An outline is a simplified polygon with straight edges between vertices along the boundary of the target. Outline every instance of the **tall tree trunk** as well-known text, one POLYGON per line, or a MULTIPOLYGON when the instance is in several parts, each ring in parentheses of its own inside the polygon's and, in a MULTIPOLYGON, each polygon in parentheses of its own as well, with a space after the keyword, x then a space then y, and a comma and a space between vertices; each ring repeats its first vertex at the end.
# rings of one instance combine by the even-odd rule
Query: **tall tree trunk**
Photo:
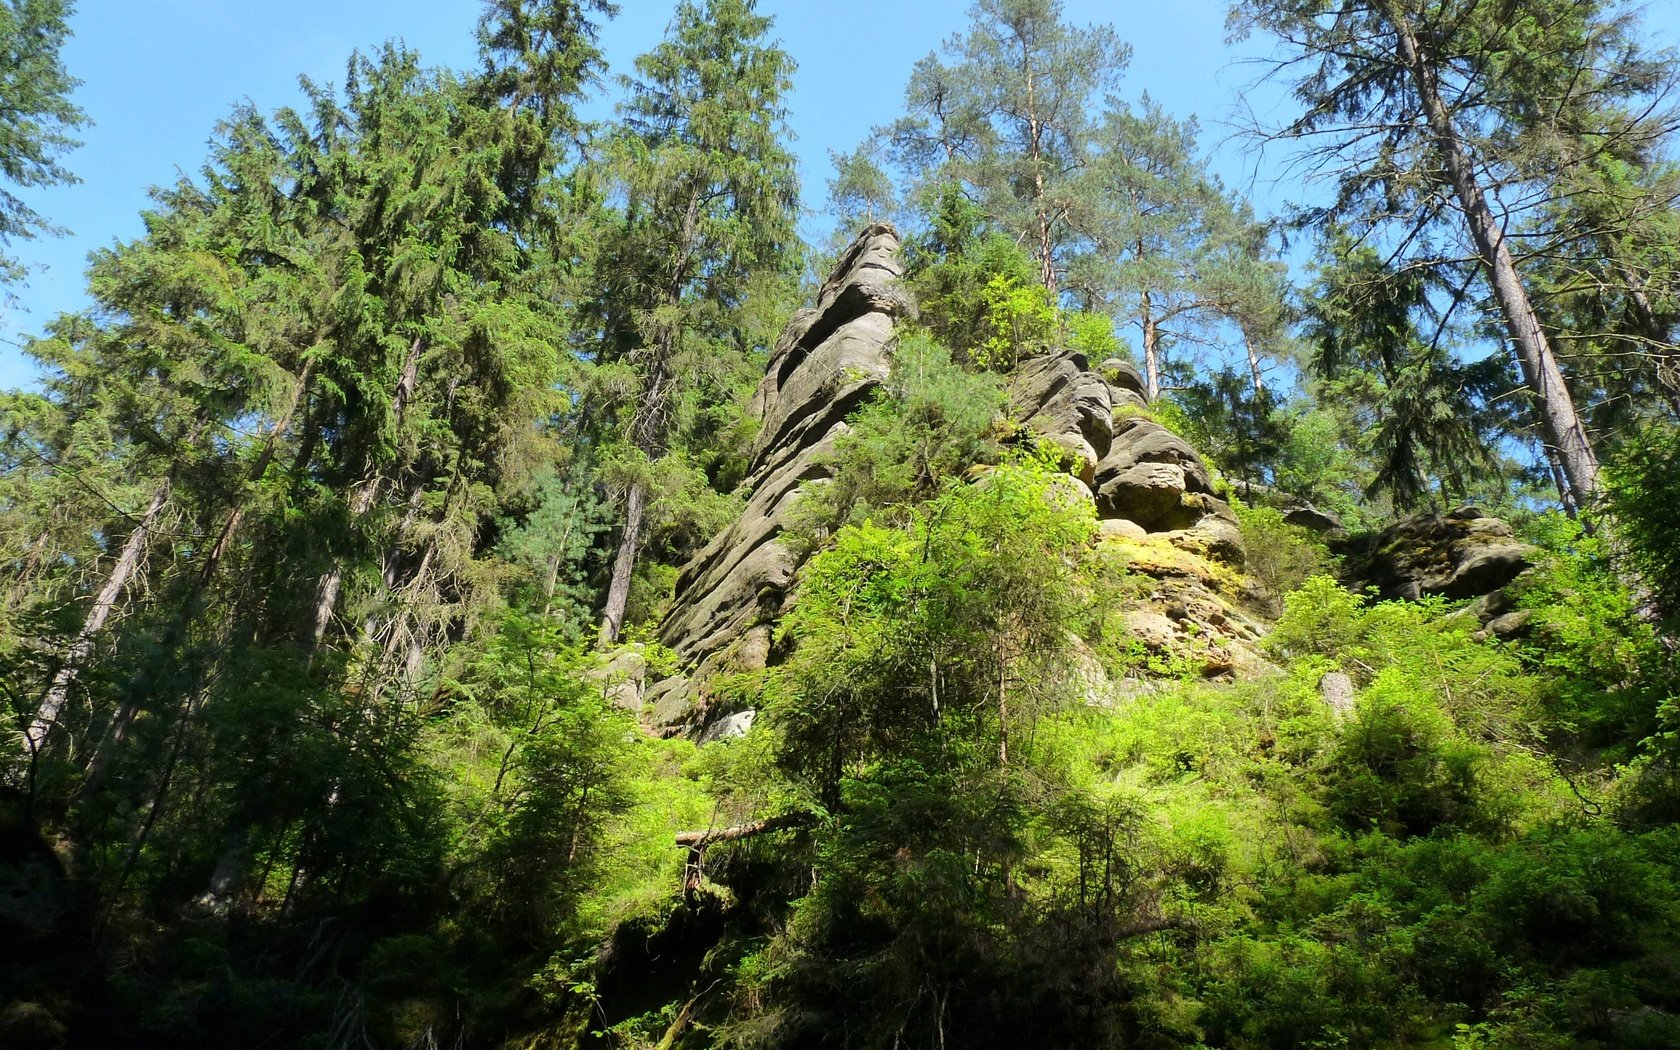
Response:
POLYGON ((42 747, 59 716, 84 662, 92 654, 95 637, 107 621, 141 565, 157 520, 172 493, 173 478, 169 477, 159 484, 145 510, 129 534, 115 564, 98 592, 62 665, 55 674, 39 705, 36 716, 25 735, 26 752, 33 754, 42 747))
POLYGON ((615 644, 622 628, 627 606, 631 578, 640 545, 646 497, 645 487, 639 480, 632 483, 627 494, 625 527, 615 558, 604 611, 600 639, 603 646, 615 644))
POLYGON ((1153 402, 1158 398, 1160 390, 1160 370, 1158 353, 1159 331, 1153 312, 1150 292, 1146 289, 1140 293, 1140 313, 1142 326, 1147 400, 1153 402))
MULTIPOLYGON (((1029 66, 1026 70, 1027 113, 1029 149, 1034 191, 1034 202, 1038 231, 1041 278, 1053 301, 1056 297, 1057 283, 1053 256, 1052 223, 1046 199, 1047 195, 1043 173, 1042 139, 1043 125, 1036 110, 1035 79, 1029 66)), ((1023 62, 1031 61, 1023 54, 1023 62)))
POLYGON ((1254 393, 1257 399, 1263 394, 1265 389, 1259 353, 1250 335, 1246 331, 1242 334, 1251 374, 1254 393))
MULTIPOLYGON (((239 529, 249 502, 249 489, 239 495, 189 591, 179 602, 179 612, 166 634, 161 649, 171 653, 182 638, 196 613, 198 600, 208 588, 239 529)), ((127 732, 139 710, 140 697, 131 696, 120 705, 107 730, 88 758, 83 783, 77 790, 80 795, 97 790, 111 756, 125 741, 127 732)), ((270 428, 261 452, 246 475, 246 486, 255 486, 266 475, 277 453, 280 444, 306 397, 313 366, 311 361, 306 362, 296 381, 290 403, 270 428)))
MULTIPOLYGON (((318 652, 330 625, 347 569, 347 559, 339 558, 318 581, 312 619, 311 649, 318 652)), ((392 411, 397 428, 401 427, 408 406, 417 388, 419 367, 424 344, 421 338, 416 337, 411 344, 398 385, 392 396, 392 411)), ((384 480, 376 467, 372 467, 357 488, 349 506, 351 521, 358 521, 372 509, 384 480)))
POLYGON ((1598 462, 1574 402, 1523 285, 1504 234, 1477 179, 1474 165, 1439 89, 1437 73, 1401 7, 1393 0, 1383 0, 1382 10, 1396 30, 1399 59, 1411 75, 1437 147, 1503 318, 1526 385, 1536 394, 1545 441, 1557 454, 1568 491, 1559 493, 1584 509, 1598 489, 1598 462))
POLYGON ((1633 266, 1620 259, 1613 240, 1607 247, 1607 252, 1623 281, 1640 334, 1649 346, 1649 353, 1655 362, 1654 369, 1655 385, 1669 405, 1671 412, 1680 417, 1680 350, 1667 338, 1669 334, 1650 300, 1644 280, 1633 266))

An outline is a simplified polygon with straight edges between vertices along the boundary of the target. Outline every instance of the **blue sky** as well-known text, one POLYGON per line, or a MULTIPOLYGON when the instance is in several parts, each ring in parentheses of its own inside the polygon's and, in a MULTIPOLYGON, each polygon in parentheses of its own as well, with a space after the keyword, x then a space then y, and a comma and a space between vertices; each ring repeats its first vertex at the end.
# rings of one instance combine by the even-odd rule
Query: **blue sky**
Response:
MULTIPOLYGON (((298 101, 297 76, 337 82, 350 51, 400 37, 432 64, 464 67, 476 60, 472 32, 480 4, 468 0, 80 0, 63 59, 83 84, 74 97, 94 122, 67 163, 84 180, 79 185, 31 191, 25 199, 72 235, 13 244, 12 251, 37 269, 10 305, 0 306, 0 388, 26 383, 33 373, 14 344, 58 313, 86 305, 82 272, 89 250, 138 236, 148 188, 198 169, 214 124, 245 98, 266 111, 298 101)), ((799 64, 790 106, 807 207, 821 207, 826 191, 829 150, 846 150, 901 111, 903 85, 914 62, 965 25, 968 0, 848 0, 840 4, 802 0, 760 0, 760 9, 777 17, 776 34, 799 64)), ((1293 190, 1271 184, 1269 167, 1226 127, 1239 90, 1258 73, 1224 43, 1225 0, 1065 0, 1067 20, 1077 25, 1110 22, 1135 50, 1121 93, 1132 99, 1146 91, 1174 114, 1200 116, 1204 140, 1225 180, 1253 192, 1261 211, 1293 190)), ((622 0, 620 17, 604 28, 602 41, 614 71, 628 71, 633 57, 659 41, 670 15, 668 0, 622 0)), ((1664 44, 1680 40, 1680 4, 1663 0, 1648 13, 1652 38, 1664 44)), ((826 229, 819 215, 806 220, 810 232, 826 229)), ((1272 91, 1264 104, 1282 104, 1272 91)))

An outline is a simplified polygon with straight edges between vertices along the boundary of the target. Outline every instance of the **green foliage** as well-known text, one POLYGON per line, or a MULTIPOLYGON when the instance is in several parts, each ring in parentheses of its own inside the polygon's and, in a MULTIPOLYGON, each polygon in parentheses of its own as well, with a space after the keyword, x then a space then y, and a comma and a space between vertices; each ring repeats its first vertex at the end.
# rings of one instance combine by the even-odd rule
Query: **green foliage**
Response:
POLYGON ((1371 828, 1393 836, 1424 834, 1440 828, 1464 828, 1491 815, 1477 791, 1480 767, 1488 757, 1482 749, 1461 735, 1434 696, 1417 691, 1417 682, 1395 667, 1382 671, 1362 693, 1339 746, 1329 759, 1323 787, 1330 810, 1351 829, 1371 828))
POLYGON ((597 538, 609 528, 608 512, 594 491, 576 481, 549 471, 536 479, 529 497, 528 509, 518 520, 508 519, 502 523, 502 550, 508 561, 522 570, 517 601, 520 606, 539 609, 581 637, 589 623, 594 594, 589 582, 597 538))
POLYGON ((1680 428, 1652 428, 1631 440, 1606 472, 1605 487, 1606 502, 1618 540, 1626 547, 1622 554, 1660 605, 1664 614, 1673 617, 1680 608, 1680 532, 1673 510, 1680 486, 1680 428))
MULTIPOLYGON (((74 9, 70 0, 7 0, 0 4, 0 96, 6 103, 0 110, 0 179, 18 188, 40 187, 79 181, 58 161, 62 154, 80 144, 71 135, 87 121, 84 112, 69 100, 78 82, 64 68, 59 54, 69 34, 67 23, 74 9)), ((0 186, 0 249, 14 240, 58 231, 13 193, 0 186)), ((0 253, 0 284, 21 279, 23 271, 16 261, 0 253)))
POLYGON ((1550 682, 1546 694, 1552 731, 1573 736, 1592 746, 1617 748, 1624 754, 1657 730, 1657 711, 1665 686, 1665 656, 1657 633, 1637 609, 1633 597, 1613 569, 1602 540, 1586 535, 1579 522, 1555 513, 1535 519, 1527 534, 1545 552, 1538 566, 1520 581, 1517 603, 1528 615, 1528 631, 1522 643, 1523 657, 1550 682))
POLYGON ((973 485, 954 484, 895 528, 868 521, 836 532, 832 547, 813 557, 802 574, 798 603, 781 630, 798 644, 798 656, 782 676, 772 710, 786 742, 788 761, 832 805, 847 769, 877 753, 918 757, 928 748, 941 751, 945 722, 992 739, 996 751, 1006 751, 1010 723, 1065 701, 1067 671, 1055 656, 1064 633, 1078 628, 1083 615, 1076 585, 1078 567, 1096 527, 1089 505, 1057 494, 1058 475, 1031 461, 1002 464, 973 485))
POLYGON ((980 291, 982 341, 971 351, 974 363, 985 370, 1007 373, 1023 358, 1048 350, 1057 334, 1057 312, 1046 289, 1036 284, 1020 284, 1017 279, 1002 275, 990 279, 980 291))
MULTIPOLYGON (((703 463, 723 445, 742 442, 743 430, 731 424, 756 377, 750 355, 770 337, 754 321, 753 300, 787 291, 799 266, 795 226, 798 186, 793 156, 786 147, 786 97, 791 87, 792 58, 768 37, 772 20, 758 13, 752 0, 680 0, 664 40, 636 60, 636 77, 620 79, 629 96, 620 107, 622 122, 607 139, 603 175, 620 206, 609 214, 599 242, 601 280, 590 290, 584 312, 593 321, 595 376, 608 459, 623 463, 640 458, 650 470, 703 463)), ((661 513, 661 493, 638 476, 623 484, 624 522, 606 596, 603 638, 610 643, 623 626, 633 577, 645 541, 644 517, 661 513)), ((664 555, 676 563, 694 551, 694 533, 666 531, 664 555)), ((660 606, 643 601, 643 613, 660 606)))
POLYGON ((1310 577, 1324 575, 1331 567, 1331 556, 1325 543, 1312 531, 1286 522, 1280 511, 1265 507, 1251 507, 1237 500, 1232 500, 1242 531, 1245 554, 1244 571, 1262 587, 1277 612, 1282 612, 1282 597, 1302 586, 1310 577))
POLYGON ((952 361, 950 353, 925 333, 913 332, 900 337, 894 345, 892 371, 881 392, 848 419, 848 431, 838 438, 831 458, 832 480, 801 497, 799 512, 814 541, 845 524, 870 516, 892 521, 908 513, 912 505, 934 497, 972 465, 994 462, 1000 453, 993 436, 1004 399, 1001 383, 992 375, 968 373, 952 361))
MULTIPOLYGON (((1063 21, 1062 4, 1040 0, 987 0, 972 7, 966 31, 945 41, 942 55, 931 53, 915 65, 905 90, 906 116, 888 126, 874 129, 873 139, 885 143, 912 186, 938 186, 937 194, 958 194, 1010 244, 1027 247, 1028 281, 1054 291, 1085 257, 1101 251, 1091 243, 1093 190, 1085 176, 1095 115, 1130 58, 1130 50, 1107 25, 1076 27, 1063 21)), ((947 344, 961 350, 972 344, 946 339, 947 344)), ((930 214, 944 209, 941 202, 925 209, 930 214)))
POLYGON ((1432 274, 1426 270, 1389 268, 1379 251, 1338 229, 1327 233, 1329 261, 1321 266, 1306 308, 1306 334, 1313 351, 1313 373, 1336 384, 1325 393, 1351 398, 1370 427, 1358 446, 1372 458, 1372 474, 1365 483, 1365 495, 1386 493, 1401 510, 1416 507, 1437 486, 1449 497, 1464 498, 1477 475, 1495 467, 1492 451, 1501 416, 1487 410, 1488 401, 1509 388, 1508 367, 1497 356, 1473 365, 1459 364, 1447 353, 1445 339, 1452 336, 1447 317, 1432 317, 1432 274))
POLYGON ((1074 310, 1062 313, 1062 322, 1066 331, 1065 340, 1067 348, 1083 356, 1094 368, 1111 359, 1127 359, 1129 355, 1115 333, 1113 321, 1104 314, 1074 310))
MULTIPOLYGON (((1223 467, 1372 525, 1388 507, 1361 499, 1371 477, 1397 503, 1502 484, 1487 395, 1506 377, 1450 358, 1461 289, 1370 237, 1339 242, 1308 313, 1323 372, 1306 398, 1279 402, 1260 381, 1266 356, 1288 353, 1291 309, 1265 226, 1199 166, 1192 123, 1097 98, 1125 58, 1107 30, 1072 33, 1055 1, 981 0, 969 31, 912 76, 909 117, 842 162, 834 193, 861 219, 920 202, 906 254, 922 324, 900 319, 892 374, 802 494, 806 562, 764 668, 703 675, 653 638, 683 561, 737 515, 754 427, 746 403, 801 268, 784 110, 793 65, 750 0, 679 3, 667 38, 639 61, 617 123, 594 127, 575 108, 603 71, 594 0, 491 0, 479 25, 480 72, 433 71, 396 45, 352 60, 342 92, 307 83, 302 112, 234 111, 200 174, 159 191, 142 237, 95 254, 88 314, 55 319, 30 347, 50 372, 41 390, 0 395, 0 695, 27 750, 1 770, 0 867, 26 875, 0 922, 21 963, 0 978, 0 1037, 146 1046, 650 1046, 1651 1047, 1673 1045, 1680 1008, 1680 709, 1662 620, 1677 607, 1674 434, 1642 433, 1608 471, 1604 540, 1550 515, 1531 526, 1546 555, 1518 589, 1528 633, 1514 644, 1480 639, 1475 618, 1440 601, 1369 603, 1328 579, 1324 547, 1273 510, 1238 507, 1253 576, 1282 606, 1263 648, 1278 668, 1212 683, 1197 652, 1152 653, 1115 612, 1169 581, 1124 571, 1056 450, 1001 433, 1006 374, 1033 353, 1125 357, 1115 324, 1135 320, 1154 376, 1181 388, 1149 409, 1223 467), (759 713, 746 736, 706 744, 653 738, 631 709, 691 673, 708 709, 759 713), (597 654, 586 642, 603 591, 622 604, 628 640, 597 654), (1241 341, 1253 368, 1189 372, 1193 347, 1241 341)), ((1639 157, 1566 164, 1600 235, 1565 246, 1542 323, 1586 325, 1581 360, 1667 343, 1666 220, 1627 214, 1669 183, 1639 157)), ((76 120, 56 57, 66 4, 0 0, 0 30, 24 17, 45 28, 0 57, 34 63, 35 167, 16 168, 0 116, 0 178, 49 182, 76 120)), ((1516 5, 1503 77, 1560 85, 1535 5, 1516 5)), ((1509 95, 1493 101, 1533 143, 1483 138, 1490 158, 1569 156, 1568 136, 1509 95)), ((1344 187, 1337 209, 1371 204, 1433 206, 1441 186, 1389 171, 1344 187)), ((1547 23, 1578 43, 1599 9, 1587 4, 1547 23)), ((1599 388, 1662 393, 1662 370, 1599 388)))
POLYGON ((1284 435, 1271 471, 1276 488, 1335 514, 1352 533, 1380 528, 1381 507, 1366 498, 1366 468, 1362 460, 1363 436, 1357 420, 1345 410, 1351 399, 1342 398, 1340 388, 1332 384, 1317 386, 1316 403, 1288 406, 1281 410, 1284 435))
POLYGON ((919 303, 920 321, 936 340, 970 361, 978 361, 981 346, 995 339, 1003 349, 1010 333, 1008 314, 1000 315, 1001 331, 993 322, 993 303, 1006 307, 1013 294, 1022 313, 1030 317, 1044 305, 1028 291, 1036 283, 1031 257, 1007 236, 988 227, 983 214, 955 184, 941 184, 928 192, 931 215, 927 230, 906 242, 906 282, 919 303), (989 288, 993 301, 985 299, 989 288))
POLYGON ((1201 381, 1188 376, 1175 384, 1170 398, 1155 403, 1158 412, 1165 403, 1174 406, 1184 436, 1226 477, 1259 482, 1270 472, 1268 468, 1282 459, 1282 447, 1287 438, 1287 424, 1280 407, 1269 389, 1253 390, 1248 377, 1226 368, 1201 381))

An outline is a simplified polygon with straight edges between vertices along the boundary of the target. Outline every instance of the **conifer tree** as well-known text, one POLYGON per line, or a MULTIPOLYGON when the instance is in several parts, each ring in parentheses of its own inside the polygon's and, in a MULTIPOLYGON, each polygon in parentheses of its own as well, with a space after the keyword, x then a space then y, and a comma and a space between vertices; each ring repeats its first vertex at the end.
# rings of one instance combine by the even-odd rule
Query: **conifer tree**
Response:
POLYGON ((1151 399, 1160 395, 1167 350, 1172 345, 1218 344, 1221 326, 1234 326, 1239 333, 1257 392, 1262 387, 1260 353, 1280 340, 1285 323, 1285 284, 1281 267, 1269 258, 1268 232, 1245 203, 1231 196, 1196 155, 1196 123, 1173 118, 1146 96, 1138 107, 1113 104, 1098 133, 1089 189, 1099 203, 1091 209, 1091 226, 1098 248, 1080 274, 1094 300, 1121 299, 1109 308, 1135 325, 1143 355, 1145 381, 1151 399))
POLYGON ((1597 489, 1598 455, 1533 300, 1528 253, 1511 236, 1557 191, 1559 178, 1594 158, 1661 135, 1668 125, 1659 103, 1673 63, 1638 46, 1634 22, 1615 3, 1461 0, 1438 4, 1391 0, 1371 4, 1246 0, 1233 11, 1232 24, 1241 34, 1257 30, 1275 35, 1282 44, 1281 66, 1301 71, 1295 91, 1306 112, 1276 134, 1306 143, 1309 164, 1333 177, 1337 193, 1329 208, 1305 216, 1310 222, 1341 221, 1360 234, 1375 230, 1386 250, 1409 264, 1454 270, 1470 259, 1470 274, 1497 317, 1534 402, 1544 446, 1560 466, 1560 492, 1566 503, 1581 504, 1597 489))
MULTIPOLYGON (((68 97, 79 82, 64 67, 59 53, 69 33, 68 20, 74 9, 71 0, 3 0, 0 4, 0 142, 0 250, 16 239, 55 231, 49 222, 8 189, 48 186, 78 181, 59 161, 63 154, 79 144, 71 135, 86 122, 86 116, 68 97)), ((17 262, 0 253, 0 283, 21 278, 21 270, 17 262)))
POLYGON ((602 360, 619 368, 631 392, 620 404, 614 451, 624 497, 623 521, 603 612, 602 639, 610 644, 622 628, 655 488, 654 470, 681 466, 675 441, 699 405, 731 395, 745 360, 743 309, 760 278, 789 271, 796 245, 793 221, 798 189, 793 158, 786 148, 785 105, 793 63, 787 54, 766 39, 772 19, 758 14, 752 0, 708 0, 706 4, 680 3, 665 42, 637 60, 637 80, 625 80, 631 96, 623 107, 623 129, 612 139, 610 165, 622 209, 609 257, 601 304, 602 360))
POLYGON ((967 187, 998 226, 1032 251, 1040 281, 1053 295, 1089 238, 1087 169, 1095 115, 1129 59, 1130 51, 1107 26, 1075 27, 1063 22, 1060 0, 981 0, 973 6, 968 33, 951 38, 944 47, 949 66, 932 53, 916 65, 905 93, 910 115, 876 133, 891 142, 900 163, 927 186, 955 180, 967 187))

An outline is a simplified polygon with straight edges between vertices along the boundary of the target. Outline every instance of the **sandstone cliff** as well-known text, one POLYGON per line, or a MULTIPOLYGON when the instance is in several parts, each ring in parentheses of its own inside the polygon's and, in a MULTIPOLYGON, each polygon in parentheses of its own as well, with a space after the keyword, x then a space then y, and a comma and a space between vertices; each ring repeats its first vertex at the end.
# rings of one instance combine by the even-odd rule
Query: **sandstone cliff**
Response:
MULTIPOLYGON (((776 344, 751 406, 762 425, 751 455, 744 512, 684 567, 659 637, 681 659, 682 672, 646 686, 633 682, 616 694, 662 731, 712 736, 748 725, 751 715, 733 712, 714 695, 713 684, 721 674, 761 669, 775 660, 773 628, 791 599, 799 558, 783 537, 802 488, 830 476, 828 461, 851 413, 873 394, 889 374, 896 325, 914 309, 899 283, 903 273, 897 232, 883 223, 865 228, 842 255, 812 307, 797 312, 776 344)), ((1029 357, 1008 378, 1009 414, 1021 431, 1047 438, 1067 450, 1080 495, 1091 500, 1102 522, 1101 539, 1146 584, 1134 588, 1125 613, 1139 644, 1140 669, 1151 655, 1188 660, 1213 675, 1255 659, 1249 646, 1261 629, 1242 609, 1242 542, 1234 514, 1216 493, 1203 461, 1186 443, 1150 419, 1137 369, 1117 359, 1094 366, 1079 354, 1065 351, 1029 357)))

